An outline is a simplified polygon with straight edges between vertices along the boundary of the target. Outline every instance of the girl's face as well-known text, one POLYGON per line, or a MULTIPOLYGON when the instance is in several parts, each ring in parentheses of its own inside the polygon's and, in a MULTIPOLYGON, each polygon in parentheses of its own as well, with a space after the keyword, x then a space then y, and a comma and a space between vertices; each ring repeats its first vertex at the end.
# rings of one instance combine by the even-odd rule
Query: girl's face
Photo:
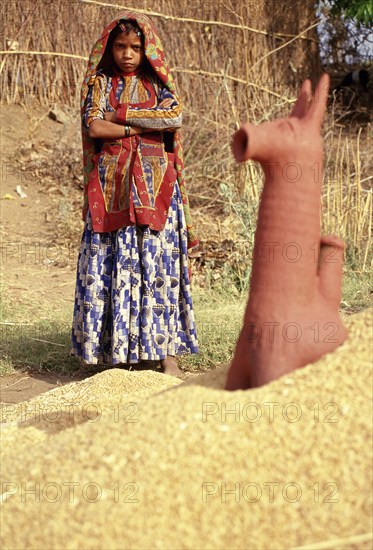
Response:
POLYGON ((144 48, 142 47, 141 38, 134 32, 132 31, 127 34, 122 32, 116 38, 113 43, 112 52, 114 60, 116 64, 122 73, 131 73, 140 67, 144 56, 144 48))

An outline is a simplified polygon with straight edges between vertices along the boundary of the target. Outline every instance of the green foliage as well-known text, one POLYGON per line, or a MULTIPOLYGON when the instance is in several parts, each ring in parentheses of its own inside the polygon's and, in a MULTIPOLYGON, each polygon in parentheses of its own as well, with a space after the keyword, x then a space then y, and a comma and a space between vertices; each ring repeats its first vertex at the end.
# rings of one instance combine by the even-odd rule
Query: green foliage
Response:
POLYGON ((227 287, 227 293, 214 289, 207 290, 197 287, 193 287, 193 300, 199 346, 199 355, 183 355, 180 359, 181 367, 190 372, 213 369, 222 364, 228 364, 231 360, 242 323, 244 310, 247 299, 247 293, 234 297, 227 287))
POLYGON ((237 292, 244 292, 248 290, 250 281, 251 271, 251 260, 257 220, 258 210, 259 205, 257 201, 253 202, 250 198, 247 189, 241 194, 231 185, 222 182, 219 187, 219 194, 223 197, 226 207, 227 213, 233 213, 239 223, 240 230, 238 243, 239 253, 235 258, 233 257, 224 266, 223 272, 224 290, 232 286, 237 292))
POLYGON ((79 370, 80 365, 78 359, 69 356, 71 328, 70 314, 70 308, 66 312, 63 320, 47 320, 34 318, 32 323, 22 322, 3 324, 1 328, 0 349, 0 376, 10 374, 16 370, 29 370, 33 372, 56 372, 65 373, 79 370))
POLYGON ((373 291, 371 275, 370 273, 362 273, 358 271, 347 270, 343 276, 343 283, 341 309, 347 314, 351 314, 363 310, 371 304, 371 299, 373 291))
POLYGON ((343 15, 347 19, 354 19, 358 25, 362 24, 368 27, 372 27, 373 19, 373 5, 372 0, 332 0, 332 6, 331 11, 332 15, 343 15))

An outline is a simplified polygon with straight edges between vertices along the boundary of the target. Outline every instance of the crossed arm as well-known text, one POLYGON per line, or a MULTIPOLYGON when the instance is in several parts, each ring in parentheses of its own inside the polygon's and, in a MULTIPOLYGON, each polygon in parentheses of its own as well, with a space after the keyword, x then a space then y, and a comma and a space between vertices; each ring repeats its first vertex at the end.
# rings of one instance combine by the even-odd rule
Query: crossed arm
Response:
MULTIPOLYGON (((104 120, 100 119, 95 119, 90 123, 88 132, 90 137, 94 138, 111 139, 118 139, 124 137, 124 124, 116 120, 116 111, 104 112, 104 120)), ((130 136, 132 136, 154 131, 154 128, 145 128, 137 126, 130 126, 130 136)), ((164 98, 158 106, 164 109, 169 109, 174 101, 173 98, 164 98)))
POLYGON ((124 126, 128 126, 130 130, 130 136, 138 135, 143 133, 166 130, 174 131, 181 126, 181 104, 167 88, 161 88, 158 92, 156 106, 149 108, 140 103, 134 105, 123 103, 116 105, 117 112, 110 107, 111 111, 107 111, 107 79, 102 75, 97 75, 92 78, 86 102, 86 108, 83 121, 88 131, 89 136, 93 138, 110 139, 119 139, 125 136, 124 126))

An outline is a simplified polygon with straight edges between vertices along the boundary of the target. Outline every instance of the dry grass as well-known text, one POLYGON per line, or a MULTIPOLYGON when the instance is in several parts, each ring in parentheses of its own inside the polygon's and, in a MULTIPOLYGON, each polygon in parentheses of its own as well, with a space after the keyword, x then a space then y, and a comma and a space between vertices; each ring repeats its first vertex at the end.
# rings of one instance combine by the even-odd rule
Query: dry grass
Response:
POLYGON ((369 126, 365 129, 360 128, 355 135, 346 135, 346 129, 331 127, 326 140, 326 149, 327 153, 323 202, 324 207, 323 228, 325 233, 340 235, 346 241, 346 260, 350 267, 356 270, 367 271, 371 270, 372 232, 372 199, 371 172, 371 156, 369 152, 372 146, 371 130, 369 126))

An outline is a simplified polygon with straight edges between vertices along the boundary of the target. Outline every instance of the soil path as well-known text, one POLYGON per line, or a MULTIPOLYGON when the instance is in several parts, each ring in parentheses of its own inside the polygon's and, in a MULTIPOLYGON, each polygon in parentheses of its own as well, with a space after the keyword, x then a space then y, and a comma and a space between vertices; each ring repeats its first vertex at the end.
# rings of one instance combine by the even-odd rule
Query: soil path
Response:
POLYGON ((37 373, 22 372, 2 377, 0 383, 0 402, 3 404, 16 404, 30 399, 35 396, 48 391, 56 387, 87 378, 91 374, 82 373, 78 374, 74 373, 71 375, 65 375, 46 373, 37 373))
MULTIPOLYGON (((32 324, 36 317, 38 321, 51 319, 51 311, 56 318, 73 303, 77 249, 81 222, 77 219, 73 229, 77 244, 73 246, 64 238, 59 243, 56 237, 56 220, 61 221, 61 205, 67 204, 73 194, 74 200, 79 200, 79 190, 59 169, 63 152, 75 147, 76 157, 80 156, 80 145, 79 122, 74 114, 67 115, 61 124, 48 117, 48 111, 37 108, 27 113, 21 105, 2 106, 0 114, 1 134, 1 188, 0 199, 1 217, 0 226, 1 248, 1 284, 5 301, 4 307, 6 322, 2 321, 1 332, 6 339, 6 329, 24 323, 32 324), (27 196, 22 199, 16 191, 18 185, 27 196)), ((2 401, 12 403, 22 401, 59 385, 87 376, 82 374, 66 375, 26 372, 19 372, 0 379, 2 401)))

